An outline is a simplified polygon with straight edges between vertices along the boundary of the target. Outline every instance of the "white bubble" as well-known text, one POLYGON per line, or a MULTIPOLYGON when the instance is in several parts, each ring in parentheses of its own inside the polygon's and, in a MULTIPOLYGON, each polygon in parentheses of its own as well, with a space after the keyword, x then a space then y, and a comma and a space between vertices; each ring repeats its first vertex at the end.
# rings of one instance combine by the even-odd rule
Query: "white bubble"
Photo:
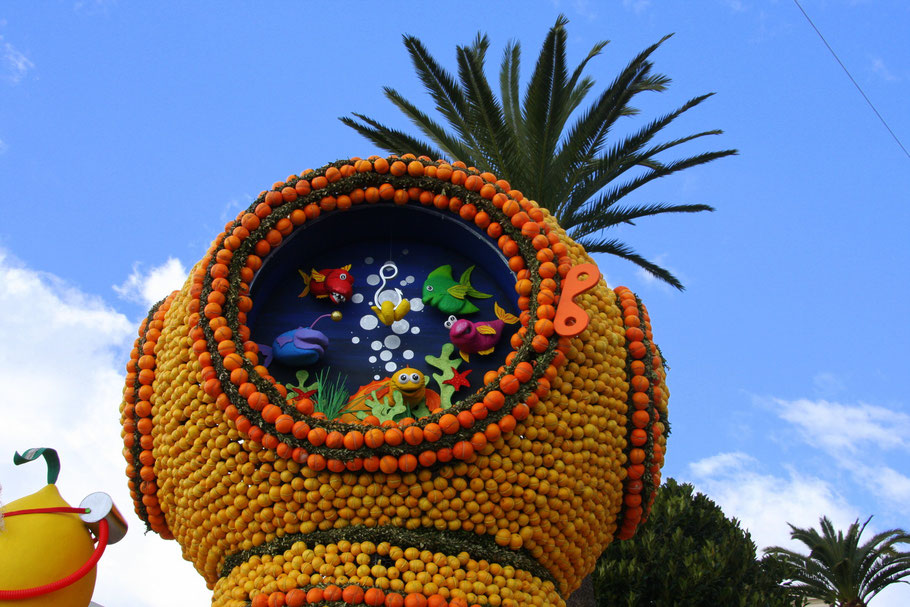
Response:
POLYGON ((379 284, 381 282, 381 278, 376 274, 370 274, 366 279, 367 284, 371 286, 375 286, 379 284))
POLYGON ((372 264, 374 262, 374 258, 369 256, 364 259, 364 263, 370 265, 368 264, 372 264))
POLYGON ((382 350, 384 351, 381 351, 379 356, 381 360, 386 361, 392 360, 391 359, 393 355, 391 351, 387 350, 382 350))
POLYGON ((378 296, 378 303, 375 305, 380 306, 382 302, 387 301, 397 304, 399 301, 399 295, 395 290, 391 289, 387 289, 380 292, 378 296))
POLYGON ((384 346, 390 350, 394 350, 400 346, 401 342, 400 338, 396 335, 388 335, 384 340, 384 346))
POLYGON ((404 279, 400 281, 400 286, 405 287, 403 286, 407 286, 408 282, 406 279, 404 279))
POLYGON ((393 362, 388 362, 385 366, 385 370, 390 373, 395 371, 397 369, 397 365, 393 362))
POLYGON ((358 336, 354 336, 351 338, 351 342, 355 344, 357 344, 360 342, 360 338, 358 336))
POLYGON ((402 252, 403 255, 407 255, 409 254, 409 250, 407 249, 403 249, 402 252))
POLYGON ((378 319, 372 314, 368 314, 363 316, 360 320, 360 326, 365 330, 371 330, 377 327, 378 323, 378 319))
POLYGON ((364 299, 363 295, 359 293, 354 293, 351 299, 353 303, 357 304, 361 303, 364 299))
POLYGON ((377 361, 377 357, 375 356, 370 356, 367 360, 371 363, 376 363, 377 361))
POLYGON ((382 378, 377 374, 375 375, 374 376, 374 380, 379 380, 382 378))
POLYGON ((398 335, 406 333, 410 327, 410 324, 407 320, 403 319, 398 321, 393 322, 391 326, 393 332, 398 335))
POLYGON ((415 335, 420 333, 420 328, 417 326, 415 326, 411 328, 411 333, 415 335))
POLYGON ((416 297, 409 300, 411 307, 411 311, 420 311, 424 309, 424 304, 421 298, 416 297))
POLYGON ((405 278, 405 282, 408 284, 415 282, 415 277, 410 275, 405 278))
POLYGON ((382 349, 382 342, 378 340, 376 340, 371 343, 371 347, 373 351, 378 351, 382 349))
POLYGON ((411 360, 414 356, 414 352, 411 350, 404 350, 402 353, 403 358, 406 360, 411 360))

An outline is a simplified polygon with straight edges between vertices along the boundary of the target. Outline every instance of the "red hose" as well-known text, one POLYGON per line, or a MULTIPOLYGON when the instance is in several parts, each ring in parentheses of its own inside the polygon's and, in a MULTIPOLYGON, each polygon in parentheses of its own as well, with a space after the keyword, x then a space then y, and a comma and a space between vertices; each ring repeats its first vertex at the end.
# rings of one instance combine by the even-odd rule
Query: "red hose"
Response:
MULTIPOLYGON (((93 553, 87 562, 73 573, 57 581, 44 585, 30 588, 15 590, 0 590, 0 600, 18 600, 30 598, 50 593, 70 585, 83 577, 93 569, 103 554, 108 542, 109 528, 107 520, 102 519, 99 524, 97 544, 93 553)), ((47 512, 74 512, 85 513, 85 509, 71 508, 48 508, 44 509, 24 510, 4 513, 4 517, 19 514, 47 512)))

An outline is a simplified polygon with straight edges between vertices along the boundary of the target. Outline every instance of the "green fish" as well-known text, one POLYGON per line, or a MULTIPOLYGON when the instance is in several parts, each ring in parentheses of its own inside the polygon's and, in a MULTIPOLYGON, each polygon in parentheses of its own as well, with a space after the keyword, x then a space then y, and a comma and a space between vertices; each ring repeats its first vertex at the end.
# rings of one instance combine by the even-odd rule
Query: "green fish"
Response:
POLYGON ((470 285, 470 276, 475 266, 468 268, 461 276, 458 282, 454 281, 451 265, 443 265, 431 272, 424 283, 422 298, 423 303, 434 306, 444 313, 452 315, 470 314, 480 310, 466 298, 488 298, 492 295, 477 291, 470 285))

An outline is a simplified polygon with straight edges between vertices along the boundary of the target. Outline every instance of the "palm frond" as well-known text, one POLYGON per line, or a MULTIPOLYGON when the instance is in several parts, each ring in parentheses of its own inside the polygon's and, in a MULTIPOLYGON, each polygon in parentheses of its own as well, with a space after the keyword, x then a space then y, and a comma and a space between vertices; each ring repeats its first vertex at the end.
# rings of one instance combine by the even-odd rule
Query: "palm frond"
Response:
POLYGON ((627 224, 634 225, 634 220, 643 217, 669 213, 679 213, 714 212, 714 208, 708 205, 700 204, 677 204, 653 203, 649 204, 609 208, 602 210, 593 207, 586 211, 563 219, 561 225, 567 230, 571 228, 572 238, 585 236, 619 224, 627 224))
POLYGON ((476 147, 467 119, 467 104, 455 78, 439 65, 429 53, 420 40, 415 37, 405 35, 404 42, 420 79, 436 103, 436 108, 456 130, 461 138, 469 143, 469 147, 476 147))
POLYGON ((390 152, 398 154, 409 152, 416 154, 426 155, 432 158, 437 158, 443 156, 440 151, 417 139, 405 133, 386 126, 361 114, 352 114, 367 124, 362 124, 348 117, 340 117, 339 121, 352 128, 377 145, 390 152))
POLYGON ((504 49, 500 72, 500 90, 505 122, 511 132, 511 136, 518 144, 521 125, 521 110, 519 94, 520 64, 520 43, 516 41, 508 43, 504 49))
POLYGON ((479 34, 471 44, 456 48, 457 76, 442 67, 415 36, 402 37, 418 76, 443 120, 439 121, 388 86, 384 94, 430 141, 424 141, 357 113, 340 120, 388 151, 417 153, 459 160, 498 175, 546 208, 592 252, 604 252, 623 257, 678 288, 683 287, 671 273, 637 254, 626 244, 597 237, 605 228, 655 214, 714 210, 707 205, 673 205, 653 202, 614 208, 619 201, 655 179, 738 153, 734 150, 709 151, 669 160, 659 157, 673 148, 722 131, 706 130, 654 144, 657 135, 681 115, 711 97, 703 94, 612 143, 610 137, 620 119, 640 113, 632 103, 640 93, 666 91, 671 78, 653 71, 652 55, 670 36, 666 36, 638 53, 586 109, 582 105, 595 86, 594 80, 584 73, 592 59, 600 55, 608 42, 597 42, 571 71, 567 65, 567 19, 560 14, 543 41, 526 89, 520 98, 520 44, 516 40, 505 45, 499 71, 499 96, 493 91, 485 73, 485 59, 491 43, 485 34, 479 34))
POLYGON ((480 154, 475 159, 475 166, 493 173, 502 174, 504 169, 510 164, 514 142, 509 136, 501 105, 494 96, 484 72, 484 61, 489 42, 485 36, 479 36, 471 47, 458 47, 457 55, 461 85, 468 103, 470 121, 480 154), (480 158, 485 162, 477 164, 480 158))
POLYGON ((387 98, 394 104, 435 143, 441 147, 444 154, 432 157, 436 158, 442 157, 453 158, 466 158, 470 156, 462 141, 449 133, 440 125, 393 89, 385 86, 384 91, 387 98))
POLYGON ((656 278, 671 285, 681 291, 685 289, 680 280, 668 270, 642 257, 627 245, 615 239, 608 240, 602 239, 596 240, 583 237, 575 241, 583 246, 588 253, 605 253, 614 255, 630 261, 643 269, 656 278))

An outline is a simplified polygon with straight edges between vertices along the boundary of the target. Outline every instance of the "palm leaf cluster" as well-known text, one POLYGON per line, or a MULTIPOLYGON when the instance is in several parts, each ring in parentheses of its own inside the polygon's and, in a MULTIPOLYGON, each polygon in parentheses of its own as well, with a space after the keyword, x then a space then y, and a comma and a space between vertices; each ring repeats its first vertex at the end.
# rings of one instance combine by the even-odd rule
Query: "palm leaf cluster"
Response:
POLYGON ((654 73, 650 57, 669 36, 641 51, 590 105, 581 110, 582 103, 594 87, 594 80, 583 74, 588 63, 602 51, 608 42, 598 42, 570 73, 566 58, 566 19, 560 16, 546 37, 523 97, 520 93, 520 43, 512 42, 506 46, 500 66, 498 98, 484 73, 489 37, 479 34, 471 45, 457 47, 458 78, 439 65, 416 36, 403 37, 418 75, 446 124, 439 123, 391 87, 384 87, 385 95, 417 126, 429 142, 387 126, 361 113, 339 119, 391 153, 416 153, 435 158, 453 158, 502 177, 553 213, 572 238, 592 253, 609 253, 632 261, 659 278, 682 290, 681 282, 667 270, 639 255, 625 243, 604 237, 603 230, 621 224, 630 224, 642 217, 667 213, 712 211, 706 204, 626 203, 625 197, 653 180, 736 153, 734 149, 705 152, 666 162, 657 156, 677 146, 722 131, 710 130, 663 142, 654 142, 655 136, 680 116, 712 95, 701 95, 614 141, 610 137, 620 119, 639 113, 630 103, 639 93, 664 91, 671 80, 665 75, 654 73))
POLYGON ((910 535, 901 529, 884 530, 860 545, 860 539, 871 517, 861 527, 856 520, 845 532, 835 530, 831 521, 824 516, 820 520, 821 533, 813 528, 803 529, 791 525, 791 537, 805 544, 811 552, 806 555, 779 547, 768 548, 767 554, 783 563, 787 571, 791 591, 798 597, 821 600, 827 604, 842 607, 865 607, 870 599, 890 584, 900 582, 910 574, 910 552, 897 551, 898 545, 910 543, 910 535))

